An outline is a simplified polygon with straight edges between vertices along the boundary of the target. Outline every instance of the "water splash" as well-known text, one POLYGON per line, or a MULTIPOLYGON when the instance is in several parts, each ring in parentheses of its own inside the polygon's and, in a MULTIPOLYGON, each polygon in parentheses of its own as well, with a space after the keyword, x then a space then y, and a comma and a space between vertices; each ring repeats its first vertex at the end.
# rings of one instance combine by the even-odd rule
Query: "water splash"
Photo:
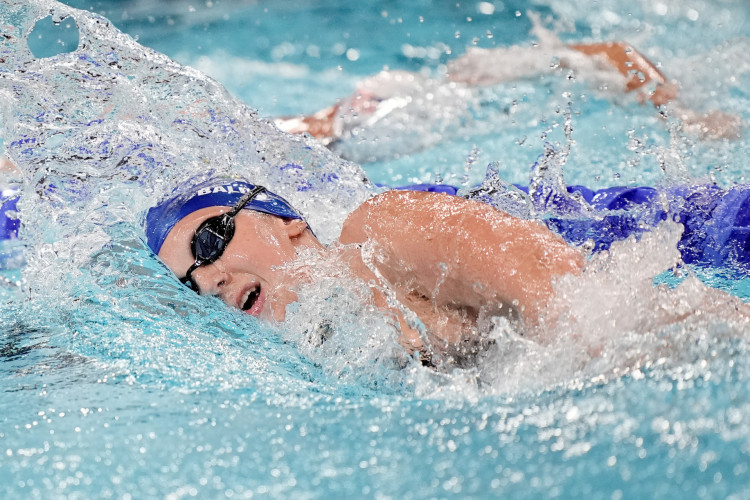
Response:
MULTIPOLYGON (((15 17, 16 33, 3 41, 3 95, 13 106, 3 118, 3 135, 8 155, 19 166, 30 189, 59 206, 85 205, 97 191, 114 186, 129 188, 135 197, 134 213, 187 179, 203 176, 208 171, 225 174, 240 174, 269 185, 303 209, 318 203, 331 210, 314 211, 309 215, 324 239, 334 237, 338 225, 335 220, 371 192, 362 172, 356 166, 336 158, 314 141, 282 134, 250 108, 234 99, 216 82, 157 53, 143 48, 111 26, 105 19, 55 3, 38 1, 20 7, 5 5, 2 23, 9 24, 15 17), (74 19, 81 35, 77 51, 37 60, 27 48, 25 34, 38 18, 51 12, 61 18, 74 19)), ((27 232, 25 240, 35 236, 27 232)), ((35 225, 28 221, 26 229, 35 225)))
POLYGON ((90 376, 128 383, 193 391, 207 389, 260 391, 274 394, 306 391, 313 377, 322 391, 327 379, 295 351, 288 353, 273 329, 227 310, 222 304, 187 292, 145 246, 141 219, 146 209, 157 199, 188 180, 216 174, 242 175, 281 193, 305 213, 321 239, 334 239, 346 213, 374 191, 359 167, 338 158, 309 138, 287 136, 226 92, 218 82, 142 46, 113 27, 106 19, 56 2, 37 1, 0 4, 0 21, 4 36, 0 42, 0 85, 3 150, 18 169, 4 175, 7 184, 21 187, 18 209, 25 266, 7 283, 22 283, 2 293, 11 299, 4 311, 28 301, 20 316, 33 315, 35 306, 44 311, 43 322, 54 347, 99 366, 90 376), (75 50, 38 59, 28 48, 28 37, 37 21, 49 16, 76 25, 80 40, 75 50))

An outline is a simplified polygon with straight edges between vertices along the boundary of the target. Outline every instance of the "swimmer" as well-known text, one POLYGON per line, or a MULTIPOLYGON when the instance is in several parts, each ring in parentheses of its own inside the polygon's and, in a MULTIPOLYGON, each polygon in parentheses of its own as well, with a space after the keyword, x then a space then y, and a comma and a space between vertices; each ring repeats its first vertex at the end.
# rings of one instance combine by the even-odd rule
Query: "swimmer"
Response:
MULTIPOLYGON (((622 42, 613 42, 565 45, 536 22, 534 32, 541 41, 537 47, 504 47, 491 49, 471 48, 465 54, 448 64, 444 82, 435 81, 419 74, 403 71, 384 71, 359 83, 354 93, 334 104, 310 115, 275 118, 275 123, 281 130, 296 134, 307 133, 329 145, 349 136, 355 136, 398 110, 410 116, 417 111, 409 111, 409 104, 423 94, 443 92, 453 98, 441 100, 450 108, 453 100, 470 99, 470 89, 549 73, 559 66, 574 70, 600 89, 620 89, 626 93, 634 93, 642 103, 648 101, 658 109, 669 105, 669 113, 680 120, 685 131, 700 138, 717 139, 739 137, 742 123, 739 117, 719 111, 698 113, 681 104, 678 98, 679 89, 677 84, 666 77, 655 64, 629 44, 622 42)), ((427 119, 440 120, 445 117, 440 114, 427 119)), ((461 111, 448 109, 448 113, 461 111)))
MULTIPOLYGON (((585 255, 539 221, 516 218, 485 203, 443 193, 412 191, 389 191, 369 199, 348 216, 337 241, 324 247, 301 216, 285 199, 247 181, 219 178, 182 189, 147 212, 146 221, 147 244, 186 286, 200 294, 216 296, 228 305, 265 320, 279 322, 285 319, 287 306, 297 301, 299 287, 325 277, 360 279, 370 287, 372 303, 395 320, 399 327, 401 344, 411 353, 419 353, 424 361, 435 353, 461 357, 476 353, 483 339, 478 324, 480 318, 505 316, 518 324, 529 338, 543 338, 555 325, 561 312, 555 300, 554 282, 564 276, 582 273, 585 255)), ((717 206, 740 195, 729 190, 724 198, 713 196, 718 189, 694 192, 689 196, 717 206)), ((624 201, 637 195, 631 191, 606 194, 621 208, 624 201)), ((735 309, 747 309, 739 300, 712 289, 735 309)), ((750 239, 747 227, 734 230, 740 238, 750 239)), ((740 201, 743 212, 736 216, 743 220, 750 206, 740 201)), ((684 316, 664 318, 664 322, 681 320, 684 316)), ((683 252, 697 251, 698 245, 683 252)))
POLYGON ((316 279, 324 263, 336 262, 334 276, 359 278, 370 286, 373 303, 396 320, 402 333, 401 343, 409 352, 459 352, 477 338, 477 319, 482 314, 503 315, 519 320, 532 330, 547 313, 544 308, 552 295, 555 278, 582 270, 583 256, 539 222, 518 219, 485 204, 455 196, 427 192, 389 191, 368 200, 347 217, 338 241, 326 247, 319 242, 302 217, 283 198, 248 182, 219 179, 194 186, 150 209, 146 221, 147 244, 182 282, 201 295, 215 295, 230 306, 267 321, 284 321, 287 306, 296 301, 299 287, 316 279), (416 314, 428 333, 429 349, 418 329, 390 299, 388 294, 416 314))

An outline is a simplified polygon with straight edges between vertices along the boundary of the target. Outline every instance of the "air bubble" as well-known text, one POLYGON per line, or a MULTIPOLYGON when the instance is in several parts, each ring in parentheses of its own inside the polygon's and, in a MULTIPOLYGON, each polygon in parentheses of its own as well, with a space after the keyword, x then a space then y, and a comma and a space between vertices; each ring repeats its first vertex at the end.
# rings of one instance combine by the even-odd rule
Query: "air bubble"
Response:
POLYGON ((36 22, 27 39, 28 46, 35 58, 48 58, 75 51, 79 43, 79 35, 78 28, 74 20, 70 17, 63 17, 50 15, 36 22))

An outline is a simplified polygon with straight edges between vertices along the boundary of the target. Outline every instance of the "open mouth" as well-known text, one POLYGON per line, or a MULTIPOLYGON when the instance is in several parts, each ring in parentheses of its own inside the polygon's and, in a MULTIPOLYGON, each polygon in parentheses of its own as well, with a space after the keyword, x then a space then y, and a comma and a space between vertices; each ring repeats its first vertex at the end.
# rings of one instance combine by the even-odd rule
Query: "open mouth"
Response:
POLYGON ((242 311, 249 311, 256 303, 260 296, 261 288, 259 284, 256 287, 247 291, 241 306, 242 311))

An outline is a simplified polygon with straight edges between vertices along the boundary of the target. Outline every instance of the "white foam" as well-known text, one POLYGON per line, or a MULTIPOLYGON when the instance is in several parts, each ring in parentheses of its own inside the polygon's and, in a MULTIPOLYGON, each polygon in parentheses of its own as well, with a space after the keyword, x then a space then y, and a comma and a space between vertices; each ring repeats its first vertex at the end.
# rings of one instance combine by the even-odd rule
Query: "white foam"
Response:
POLYGON ((736 297, 707 286, 691 275, 674 288, 663 285, 654 286, 655 277, 676 267, 680 259, 676 246, 682 227, 674 223, 665 223, 638 240, 634 238, 614 243, 610 251, 598 254, 591 258, 580 276, 565 276, 555 284, 557 297, 549 306, 545 325, 539 333, 522 332, 503 322, 494 325, 490 335, 497 341, 482 362, 481 371, 489 393, 514 393, 520 391, 549 389, 561 384, 597 383, 652 364, 667 357, 675 363, 684 358, 684 346, 702 337, 747 339, 750 322, 750 309, 736 297))

